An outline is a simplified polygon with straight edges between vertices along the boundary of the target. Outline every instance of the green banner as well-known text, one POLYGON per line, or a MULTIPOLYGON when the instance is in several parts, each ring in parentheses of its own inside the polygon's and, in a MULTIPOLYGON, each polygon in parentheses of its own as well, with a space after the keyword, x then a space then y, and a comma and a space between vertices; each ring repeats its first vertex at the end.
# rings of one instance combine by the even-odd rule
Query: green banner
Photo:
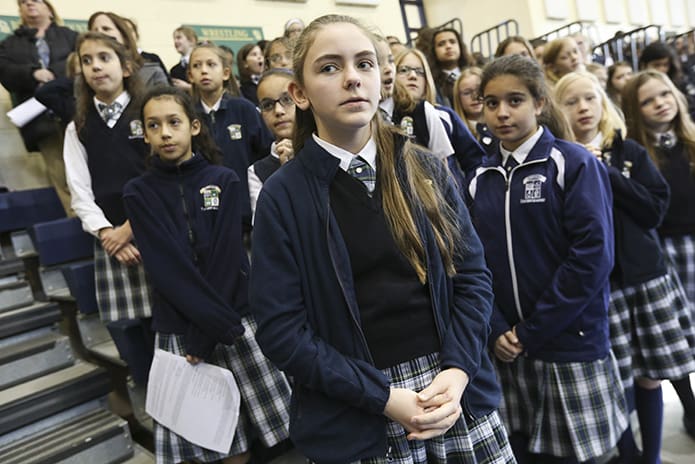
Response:
MULTIPOLYGON (((20 25, 20 18, 17 16, 10 16, 0 15, 0 41, 13 33, 20 25)), ((64 26, 74 30, 79 33, 86 32, 87 30, 87 20, 79 20, 67 19, 63 21, 64 26)))
POLYGON ((232 49, 236 53, 244 45, 252 42, 254 43, 264 39, 262 27, 247 27, 225 26, 197 25, 185 24, 196 32, 199 41, 207 40, 213 42, 217 45, 224 45, 232 49))

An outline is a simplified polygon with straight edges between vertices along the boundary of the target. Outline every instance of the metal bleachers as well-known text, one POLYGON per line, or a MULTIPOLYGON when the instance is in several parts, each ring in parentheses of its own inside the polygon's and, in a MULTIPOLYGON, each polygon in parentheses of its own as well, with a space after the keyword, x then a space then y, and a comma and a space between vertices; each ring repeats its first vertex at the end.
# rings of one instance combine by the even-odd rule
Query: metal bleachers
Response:
POLYGON ((152 454, 133 442, 128 422, 108 409, 108 398, 113 389, 112 373, 83 357, 80 348, 81 340, 68 330, 70 314, 60 300, 73 297, 57 261, 81 245, 64 235, 44 229, 41 224, 68 222, 53 189, 39 189, 31 191, 0 193, 0 464, 119 463, 141 464, 154 462, 152 454), (44 237, 38 242, 32 236, 44 237))

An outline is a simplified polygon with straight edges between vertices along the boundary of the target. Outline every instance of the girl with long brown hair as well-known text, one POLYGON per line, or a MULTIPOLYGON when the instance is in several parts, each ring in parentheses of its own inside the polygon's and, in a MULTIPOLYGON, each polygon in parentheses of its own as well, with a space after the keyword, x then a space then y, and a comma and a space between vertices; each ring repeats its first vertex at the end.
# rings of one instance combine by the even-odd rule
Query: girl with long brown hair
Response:
POLYGON ((289 434, 300 452, 317 462, 409 462, 413 463, 476 462, 507 463, 515 462, 495 408, 500 394, 485 347, 491 302, 490 283, 480 244, 461 199, 442 162, 416 149, 402 134, 385 124, 377 113, 381 87, 379 65, 373 35, 350 16, 329 15, 318 18, 305 29, 294 48, 294 80, 288 90, 297 104, 294 139, 295 158, 269 178, 260 194, 255 217, 250 294, 251 308, 259 323, 257 338, 265 354, 295 380, 289 434))

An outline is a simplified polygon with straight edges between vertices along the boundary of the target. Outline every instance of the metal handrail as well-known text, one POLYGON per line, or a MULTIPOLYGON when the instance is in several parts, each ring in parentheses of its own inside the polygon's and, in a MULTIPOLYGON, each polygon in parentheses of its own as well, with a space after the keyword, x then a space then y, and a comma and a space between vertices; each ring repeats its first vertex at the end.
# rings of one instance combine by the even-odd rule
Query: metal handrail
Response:
POLYGON ((593 52, 603 56, 605 61, 609 56, 613 62, 624 61, 629 61, 632 65, 633 69, 638 70, 639 55, 644 47, 654 41, 653 36, 650 32, 656 30, 656 40, 664 41, 664 32, 661 26, 657 25, 647 25, 630 31, 612 38, 594 47, 593 52))
POLYGON ((500 42, 511 36, 519 35, 519 27, 518 22, 514 19, 509 19, 478 33, 471 38, 470 45, 471 53, 478 52, 488 59, 492 58, 500 42), (514 33, 510 33, 511 25, 514 29, 514 33), (484 49, 486 45, 486 54, 484 49), (495 41, 493 42, 493 35, 495 41))

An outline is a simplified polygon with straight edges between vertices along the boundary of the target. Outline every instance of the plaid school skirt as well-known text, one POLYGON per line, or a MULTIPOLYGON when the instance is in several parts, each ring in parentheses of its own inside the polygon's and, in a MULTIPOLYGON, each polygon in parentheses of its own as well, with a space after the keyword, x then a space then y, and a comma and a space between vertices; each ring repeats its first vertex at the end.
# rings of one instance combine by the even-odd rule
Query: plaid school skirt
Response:
POLYGON ((689 303, 678 279, 668 274, 638 285, 624 288, 614 288, 610 295, 609 314, 610 337, 614 354, 618 363, 621 379, 625 388, 632 387, 634 377, 646 377, 652 379, 680 379, 695 370, 695 331, 691 323, 689 303))
POLYGON ((695 235, 683 235, 663 238, 663 244, 664 252, 670 263, 674 268, 681 282, 691 306, 691 319, 695 321, 695 235))
POLYGON ((94 254, 95 279, 96 297, 101 320, 106 323, 126 319, 151 318, 151 296, 143 265, 126 266, 121 264, 117 259, 108 255, 97 240, 95 241, 94 254))
MULTIPOLYGON (((233 373, 241 394, 241 403, 239 420, 229 453, 219 453, 194 444, 154 421, 156 464, 172 464, 190 460, 209 462, 244 453, 249 450, 251 441, 258 437, 265 446, 270 447, 288 438, 290 388, 285 376, 265 358, 255 340, 256 324, 252 316, 244 316, 241 321, 245 329, 244 334, 235 341, 234 345, 217 345, 211 357, 207 362, 228 369, 233 373)), ((161 349, 183 356, 185 352, 183 336, 157 333, 155 344, 161 349)))
POLYGON ((581 462, 604 455, 614 447, 628 424, 628 413, 615 359, 612 354, 602 360, 587 362, 553 363, 521 356, 511 363, 503 363, 495 358, 495 363, 504 395, 500 413, 510 433, 520 432, 529 437, 529 452, 537 454, 547 454, 558 457, 573 457, 581 462))
MULTIPOLYGON (((359 462, 366 464, 430 464, 447 463, 488 464, 507 464, 516 462, 509 444, 506 431, 497 412, 493 411, 487 415, 474 420, 467 421, 462 414, 451 429, 441 436, 424 441, 407 441, 407 433, 401 425, 389 420, 387 432, 388 451, 386 456, 365 459, 359 462)), ((391 386, 395 388, 405 388, 416 391, 420 391, 427 387, 441 370, 438 353, 434 353, 382 370, 391 381, 391 386)))

